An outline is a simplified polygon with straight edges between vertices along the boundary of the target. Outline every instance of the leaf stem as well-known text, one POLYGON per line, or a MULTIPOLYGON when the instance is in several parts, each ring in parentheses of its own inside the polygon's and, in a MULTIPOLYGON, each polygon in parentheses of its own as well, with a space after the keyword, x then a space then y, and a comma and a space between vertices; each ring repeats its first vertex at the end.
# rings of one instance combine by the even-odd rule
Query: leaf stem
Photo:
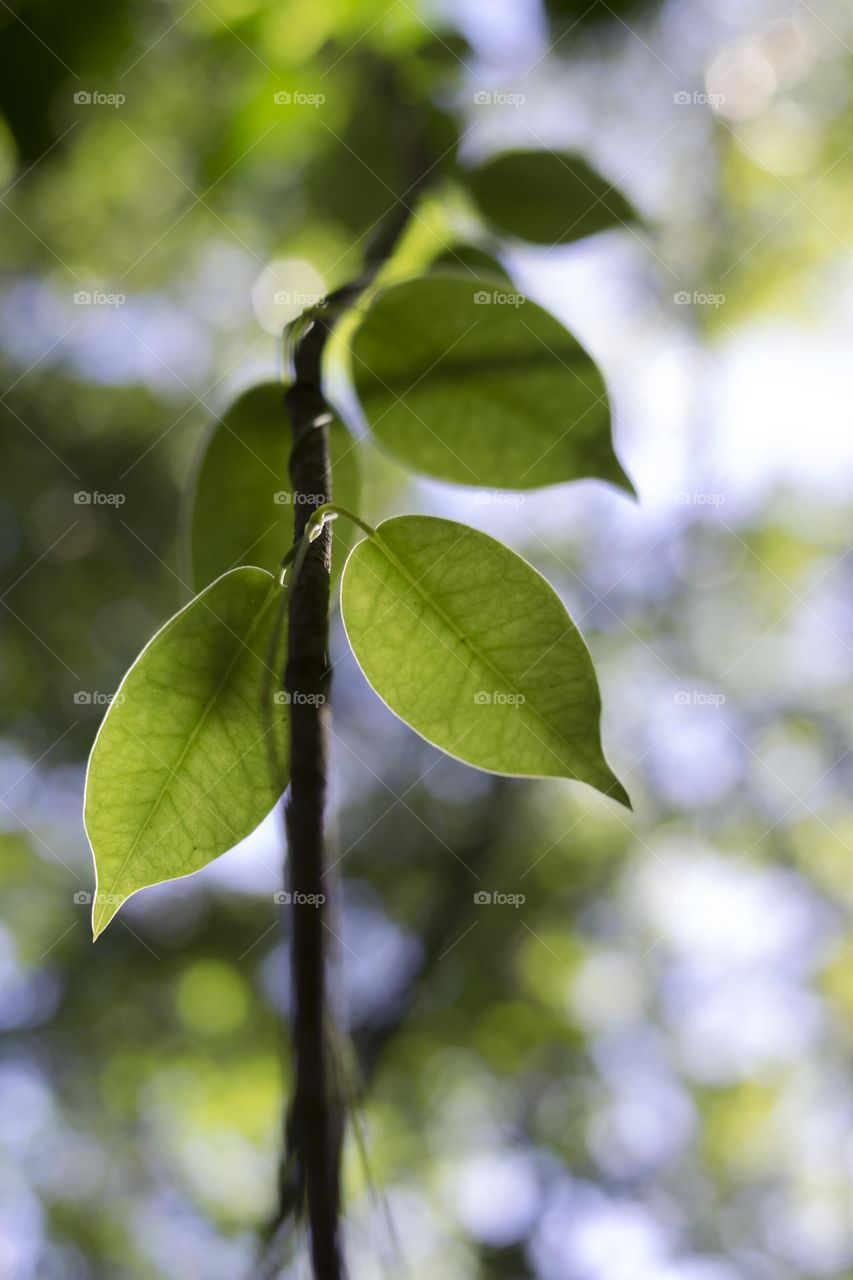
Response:
POLYGON ((287 571, 290 566, 294 565, 293 573, 291 575, 291 583, 297 574, 298 568, 302 565, 294 563, 299 559, 300 552, 302 548, 304 539, 300 539, 298 542, 294 542, 282 558, 280 562, 277 577, 278 585, 283 589, 287 584, 287 571))
POLYGON ((339 517, 344 517, 358 526, 369 536, 375 535, 376 529, 361 518, 345 508, 329 503, 325 503, 314 512, 309 522, 307 532, 309 541, 313 541, 319 534, 322 528, 326 524, 339 517))

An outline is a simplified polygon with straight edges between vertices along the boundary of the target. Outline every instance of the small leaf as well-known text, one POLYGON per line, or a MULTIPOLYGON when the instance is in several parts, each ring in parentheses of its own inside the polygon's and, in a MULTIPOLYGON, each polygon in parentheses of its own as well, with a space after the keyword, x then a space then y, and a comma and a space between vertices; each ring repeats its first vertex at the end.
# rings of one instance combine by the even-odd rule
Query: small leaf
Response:
MULTIPOLYGON (((192 581, 199 590, 231 568, 244 564, 256 565, 274 572, 293 541, 293 495, 289 480, 288 461, 292 439, 282 384, 270 383, 257 386, 241 396, 213 426, 203 442, 195 469, 189 530, 192 581)), ((329 427, 334 500, 348 507, 358 507, 360 486, 355 441, 337 419, 329 427)), ((354 536, 349 525, 339 521, 333 535, 333 577, 341 571, 354 536)))
POLYGON ((248 835, 275 805, 286 784, 285 708, 272 696, 284 667, 283 638, 272 644, 282 594, 273 576, 258 568, 240 568, 222 576, 178 613, 152 638, 125 676, 95 739, 86 779, 85 822, 96 865, 97 890, 93 907, 93 933, 97 938, 129 895, 144 887, 195 872, 248 835))
POLYGON ((467 173, 466 182, 482 214, 505 234, 536 244, 563 244, 618 226, 630 225, 639 221, 639 216, 629 201, 582 157, 574 153, 557 154, 549 151, 517 151, 500 154, 467 173))
POLYGON ((434 478, 462 484, 522 489, 596 476, 634 492, 614 453, 610 433, 610 413, 604 381, 592 358, 560 322, 505 283, 480 281, 437 274, 393 286, 375 296, 352 340, 353 375, 361 406, 375 438, 404 464, 434 478))
POLYGON ((516 776, 558 776, 581 780, 630 807, 630 800, 603 757, 600 739, 600 697, 591 658, 581 636, 552 588, 527 562, 495 539, 462 524, 432 517, 409 516, 390 519, 355 547, 346 565, 342 585, 342 617, 353 652, 368 681, 388 706, 416 732, 454 757, 487 771, 516 776))

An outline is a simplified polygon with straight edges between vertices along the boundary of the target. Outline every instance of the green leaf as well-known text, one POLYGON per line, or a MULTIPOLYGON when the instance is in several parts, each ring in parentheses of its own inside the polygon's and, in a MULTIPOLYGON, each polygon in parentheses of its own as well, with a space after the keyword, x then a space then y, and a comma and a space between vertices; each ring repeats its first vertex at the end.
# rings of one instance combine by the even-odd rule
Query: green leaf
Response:
POLYGON ((433 275, 392 286, 375 296, 351 342, 353 377, 362 408, 374 437, 404 464, 427 475, 459 484, 523 489, 596 476, 634 492, 613 451, 606 387, 597 366, 576 339, 554 318, 505 283, 477 281, 457 276, 433 275))
POLYGON ((97 890, 93 907, 93 934, 97 938, 129 895, 147 886, 195 872, 248 835, 275 805, 287 783, 285 709, 273 695, 284 667, 283 637, 272 643, 282 594, 273 576, 258 568, 240 568, 222 576, 178 613, 152 638, 125 676, 95 739, 86 779, 85 822, 96 865, 97 890))
POLYGON ((557 154, 549 151, 515 151, 499 155, 467 173, 465 180, 481 213, 503 233, 537 244, 564 244, 614 227, 639 222, 639 216, 627 198, 579 155, 572 153, 557 154))
POLYGON ((459 523, 431 517, 407 516, 390 519, 355 547, 348 560, 342 583, 342 617, 355 656, 371 686, 395 713, 422 736, 452 756, 484 770, 514 776, 557 776, 580 780, 631 807, 627 794, 607 765, 600 743, 600 697, 591 658, 579 633, 552 587, 521 557, 491 537, 459 523))
MULTIPOLYGON (((242 395, 212 427, 202 444, 192 486, 189 544, 193 583, 197 591, 236 565, 253 564, 274 572, 293 541, 293 495, 287 471, 292 435, 283 399, 285 387, 276 383, 261 384, 242 395)), ((359 506, 360 481, 354 440, 338 420, 330 423, 329 436, 335 500, 348 507, 359 506)), ((350 526, 338 521, 333 533, 333 577, 341 571, 354 537, 350 526)))

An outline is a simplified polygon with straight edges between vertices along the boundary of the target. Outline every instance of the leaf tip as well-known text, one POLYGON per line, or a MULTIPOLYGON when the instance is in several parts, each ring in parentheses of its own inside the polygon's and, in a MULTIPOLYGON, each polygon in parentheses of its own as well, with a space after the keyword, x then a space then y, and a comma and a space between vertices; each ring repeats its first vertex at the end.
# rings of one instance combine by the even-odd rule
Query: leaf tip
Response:
POLYGON ((611 774, 612 781, 606 793, 610 798, 615 800, 629 810, 629 812, 633 812, 633 806, 629 794, 623 785, 615 776, 611 774))
POLYGON ((124 900, 120 895, 100 895, 96 892, 92 908, 92 939, 94 944, 107 927, 118 911, 124 900))
POLYGON ((631 480, 627 475, 627 473, 623 473, 624 479, 621 486, 623 490, 635 503, 639 504, 640 500, 639 493, 631 480))
POLYGON ((634 502, 639 503, 639 494, 632 480, 616 456, 614 451, 612 456, 615 464, 614 473, 610 476, 606 477, 617 488, 631 498, 634 502))
POLYGON ((613 800, 625 807, 630 812, 634 811, 631 799, 626 789, 611 768, 602 751, 599 756, 598 767, 594 778, 587 776, 584 780, 590 783, 598 791, 609 799, 613 800))

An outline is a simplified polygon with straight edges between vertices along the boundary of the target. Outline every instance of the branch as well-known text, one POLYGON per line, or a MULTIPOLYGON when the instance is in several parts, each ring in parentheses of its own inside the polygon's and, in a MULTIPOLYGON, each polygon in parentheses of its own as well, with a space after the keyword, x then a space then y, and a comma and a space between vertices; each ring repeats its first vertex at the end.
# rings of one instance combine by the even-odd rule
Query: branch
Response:
MULTIPOLYGON (((289 1136, 298 1172, 298 1182, 307 1199, 313 1268, 316 1280, 339 1280, 343 1273, 338 1234, 342 1113, 331 1089, 324 1021, 326 1005, 326 974, 324 956, 324 814, 327 784, 326 716, 330 674, 327 654, 331 533, 327 527, 310 547, 291 589, 285 691, 290 695, 291 779, 286 813, 292 905, 295 1087, 289 1136)), ((296 351, 296 380, 284 397, 294 430, 290 467, 295 506, 295 538, 301 539, 313 511, 332 497, 327 432, 328 410, 320 386, 322 350, 327 336, 326 326, 316 322, 296 351)))
MULTIPOLYGON (((306 1201, 314 1280, 342 1280, 344 1268, 340 1242, 340 1165, 345 1120, 327 1040, 326 904, 322 896, 331 890, 326 871, 324 816, 327 787, 327 730, 330 671, 328 660, 331 534, 328 524, 309 548, 291 590, 288 624, 288 657, 283 685, 290 696, 291 778, 286 812, 292 903, 292 960, 295 1087, 288 1123, 277 1233, 293 1209, 306 1201)), ((418 167, 413 182, 398 202, 367 253, 362 276, 334 293, 303 329, 293 356, 294 381, 284 396, 294 435, 289 465, 295 504, 295 543, 300 540, 314 511, 332 499, 328 431, 332 415, 321 388, 324 350, 343 306, 354 302, 369 285, 397 245, 430 171, 419 142, 408 136, 404 152, 418 167)), ((396 105, 408 133, 416 115, 396 105)))

